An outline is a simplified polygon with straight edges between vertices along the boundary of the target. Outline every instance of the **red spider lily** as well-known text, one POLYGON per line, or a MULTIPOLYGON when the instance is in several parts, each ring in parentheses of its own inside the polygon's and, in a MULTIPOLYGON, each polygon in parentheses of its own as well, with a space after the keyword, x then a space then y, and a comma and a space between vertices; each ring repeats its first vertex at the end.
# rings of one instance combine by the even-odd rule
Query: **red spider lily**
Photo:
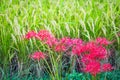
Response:
POLYGON ((65 38, 60 39, 60 42, 59 40, 55 47, 55 51, 60 52, 64 52, 69 49, 72 45, 73 44, 71 39, 67 37, 63 37, 65 38))
MULTIPOLYGON (((55 51, 60 52, 71 53, 71 51, 73 55, 76 55, 80 57, 81 58, 80 61, 82 61, 84 69, 83 67, 83 71, 85 72, 88 72, 94 76, 102 71, 104 72, 105 71, 109 71, 113 69, 111 65, 108 63, 102 65, 100 64, 101 60, 105 59, 105 58, 109 57, 107 53, 107 51, 105 47, 109 44, 113 43, 109 41, 105 38, 98 37, 100 38, 98 38, 94 41, 86 42, 86 43, 82 41, 82 40, 78 38, 78 39, 76 38, 72 39, 68 37, 61 38, 60 40, 56 39, 49 31, 45 30, 41 30, 37 33, 36 33, 33 31, 28 32, 25 36, 26 39, 31 39, 29 38, 35 37, 43 42, 53 49, 55 49, 55 51)), ((45 59, 45 57, 44 53, 40 52, 36 52, 32 54, 31 53, 30 58, 31 58, 35 60, 45 59)))
POLYGON ((92 57, 92 55, 84 55, 81 60, 84 65, 86 65, 91 62, 94 61, 95 61, 92 57))
POLYGON ((32 38, 36 36, 36 33, 33 31, 29 31, 25 36, 26 37, 24 38, 30 40, 28 39, 32 38))
POLYGON ((83 44, 83 43, 75 45, 72 49, 72 53, 75 54, 80 55, 82 53, 90 53, 90 51, 94 50, 95 46, 96 47, 95 43, 91 42, 87 42, 89 43, 83 44))
POLYGON ((69 37, 65 37, 63 38, 58 42, 61 44, 63 44, 67 47, 71 47, 73 43, 72 44, 72 39, 68 38, 69 37))
POLYGON ((103 64, 102 67, 102 71, 105 71, 103 72, 107 71, 111 71, 113 68, 110 63, 105 63, 107 64, 103 64))
POLYGON ((83 45, 84 44, 74 46, 72 50, 73 54, 75 54, 80 55, 81 53, 90 54, 94 56, 95 58, 95 56, 100 58, 101 59, 105 58, 107 53, 107 51, 103 46, 99 45, 98 45, 94 42, 89 42, 87 43, 83 45))
MULTIPOLYGON (((81 60, 83 64, 85 67, 84 69, 83 67, 84 72, 88 72, 92 74, 93 76, 97 76, 95 75, 101 71, 101 66, 100 61, 108 57, 107 55, 107 51, 104 46, 100 45, 96 44, 98 43, 92 42, 87 42, 87 43, 80 46, 81 45, 78 46, 77 44, 75 47, 74 46, 72 50, 74 54, 76 54, 80 56, 81 56, 81 60)), ((109 64, 108 66, 110 67, 108 68, 105 70, 105 69, 107 65, 106 64, 104 67, 103 65, 103 70, 107 71, 108 69, 109 71, 111 67, 110 66, 109 64)))
POLYGON ((35 60, 45 59, 45 57, 44 53, 40 52, 34 52, 34 53, 30 55, 30 59, 31 58, 35 60))
POLYGON ((107 56, 107 50, 102 46, 97 46, 95 47, 89 51, 91 53, 89 55, 93 56, 92 57, 92 58, 102 60, 100 59, 105 59, 107 56))
POLYGON ((37 38, 43 41, 49 40, 48 39, 53 37, 52 33, 51 35, 49 31, 45 30, 41 30, 37 33, 36 38, 37 38))
POLYGON ((97 43, 101 45, 107 45, 113 43, 109 41, 105 38, 98 37, 96 40, 96 44, 97 43))
POLYGON ((45 42, 45 43, 51 47, 55 45, 56 43, 57 45, 57 40, 49 31, 45 30, 41 30, 37 33, 36 38, 38 39, 45 42))
MULTIPOLYGON (((68 37, 63 37, 65 38, 60 39, 56 45, 55 48, 56 51, 60 52, 61 51, 65 51, 71 48, 75 45, 81 46, 80 45, 82 44, 82 40, 80 39, 72 39, 68 37)), ((74 48, 73 51, 74 53, 74 48)))
POLYGON ((88 72, 94 76, 96 76, 96 74, 100 73, 101 69, 100 68, 100 63, 98 62, 93 61, 93 62, 88 63, 85 67, 84 69, 83 67, 84 72, 88 72))
POLYGON ((74 38, 73 40, 72 38, 72 43, 75 45, 79 45, 83 44, 83 41, 82 40, 78 38, 74 38))
POLYGON ((77 46, 73 46, 72 50, 72 54, 75 55, 76 55, 80 56, 81 54, 82 53, 87 49, 83 47, 85 46, 81 45, 75 45, 77 46))
POLYGON ((94 43, 96 42, 91 42, 93 41, 89 42, 86 43, 84 48, 86 48, 86 51, 90 51, 95 50, 95 48, 98 46, 94 43))
POLYGON ((65 46, 61 44, 62 45, 59 45, 55 46, 55 51, 60 52, 65 52, 66 51, 66 47, 65 46))
POLYGON ((50 38, 44 42, 50 47, 52 47, 56 45, 58 41, 57 40, 56 38, 50 38))
POLYGON ((81 61, 85 64, 89 64, 87 63, 94 61, 99 61, 106 58, 106 54, 104 53, 97 52, 95 53, 84 54, 81 61))

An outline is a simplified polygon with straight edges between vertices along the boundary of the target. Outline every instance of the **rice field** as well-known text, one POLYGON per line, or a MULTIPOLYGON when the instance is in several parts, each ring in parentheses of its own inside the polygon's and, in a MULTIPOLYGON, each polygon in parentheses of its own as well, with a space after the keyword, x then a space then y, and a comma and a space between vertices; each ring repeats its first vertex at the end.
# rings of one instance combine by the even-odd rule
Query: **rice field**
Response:
MULTIPOLYGON (((0 79, 3 80, 120 80, 119 74, 120 74, 120 40, 120 1, 118 0, 0 0, 0 79), (112 44, 108 45, 106 48, 108 52, 112 52, 112 57, 110 57, 110 61, 108 58, 108 62, 114 66, 114 70, 110 72, 101 73, 96 76, 98 77, 92 76, 90 75, 92 74, 81 72, 83 71, 77 71, 73 66, 76 61, 76 57, 72 57, 72 59, 67 59, 69 60, 71 64, 66 66, 70 66, 70 67, 69 71, 65 71, 61 69, 64 66, 61 64, 65 62, 62 58, 64 52, 58 52, 53 50, 47 45, 41 41, 37 40, 36 38, 30 39, 28 40, 24 38, 26 34, 30 31, 35 31, 36 33, 40 31, 41 30, 45 30, 49 31, 52 35, 59 40, 64 37, 68 37, 72 39, 78 38, 81 39, 86 42, 94 40, 99 37, 103 37, 112 42, 112 44), (45 60, 36 61, 30 58, 29 54, 30 55, 36 51, 40 51, 46 53, 49 58, 44 61, 45 60), (116 75, 114 78, 110 77, 114 75, 116 75), (43 71, 44 67, 47 70, 43 71)), ((66 61, 66 56, 65 59, 66 61)))

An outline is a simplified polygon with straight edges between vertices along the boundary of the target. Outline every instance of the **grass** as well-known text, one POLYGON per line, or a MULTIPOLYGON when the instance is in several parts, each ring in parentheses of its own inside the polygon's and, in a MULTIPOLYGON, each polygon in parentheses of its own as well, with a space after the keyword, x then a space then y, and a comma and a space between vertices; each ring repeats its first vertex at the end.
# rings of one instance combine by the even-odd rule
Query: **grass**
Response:
MULTIPOLYGON (((37 50, 41 50, 44 51, 48 49, 41 43, 35 40, 33 40, 27 41, 22 38, 23 35, 30 30, 34 30, 37 31, 41 29, 46 29, 53 33, 58 38, 65 37, 63 36, 68 36, 72 38, 80 38, 87 41, 95 38, 101 36, 101 37, 105 37, 110 40, 116 40, 116 41, 113 46, 114 46, 117 52, 117 57, 120 57, 120 37, 118 37, 117 33, 120 32, 120 1, 118 0, 79 0, 29 0, 0 0, 0 67, 6 72, 9 67, 9 63, 11 63, 11 59, 17 54, 18 59, 17 59, 20 65, 19 67, 22 68, 24 67, 20 67, 24 65, 26 69, 32 64, 25 64, 29 62, 30 62, 28 56, 28 55, 37 50)), ((22 71, 21 69, 18 71, 22 71)))
MULTIPOLYGON (((91 80, 91 78, 92 78, 90 74, 78 73, 73 71, 71 74, 66 74, 66 77, 64 78, 61 79, 63 80, 91 80)), ((120 71, 114 71, 110 72, 99 74, 100 79, 97 80, 106 80, 104 79, 109 80, 119 80, 120 76, 119 77, 120 71), (113 77, 113 75, 114 75, 114 76, 113 77)), ((20 79, 25 80, 34 80, 32 79, 37 80, 51 80, 47 78, 49 77, 47 75, 43 78, 38 78, 31 75, 20 77, 16 75, 18 74, 16 74, 10 79, 13 80, 22 80, 20 79)), ((4 80, 10 80, 9 77, 5 77, 4 80)))

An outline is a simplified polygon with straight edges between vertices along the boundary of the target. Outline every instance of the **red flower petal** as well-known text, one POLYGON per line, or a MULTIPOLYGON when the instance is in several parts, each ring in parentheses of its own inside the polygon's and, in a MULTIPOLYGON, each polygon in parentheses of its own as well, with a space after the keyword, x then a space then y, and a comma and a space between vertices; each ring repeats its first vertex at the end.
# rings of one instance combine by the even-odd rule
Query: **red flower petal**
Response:
POLYGON ((96 44, 97 43, 101 45, 107 45, 113 43, 109 41, 105 38, 98 37, 96 40, 96 44))
POLYGON ((88 72, 94 76, 96 76, 96 74, 100 73, 100 64, 101 63, 97 62, 93 61, 95 62, 91 62, 85 66, 87 67, 84 68, 84 72, 88 72))
POLYGON ((107 63, 105 64, 103 64, 102 67, 102 71, 106 71, 104 72, 108 71, 111 71, 113 69, 111 65, 112 64, 107 63))
POLYGON ((26 39, 28 39, 32 38, 36 36, 36 33, 33 31, 29 31, 25 36, 26 39))
POLYGON ((44 53, 40 52, 34 52, 34 53, 30 55, 30 59, 31 58, 35 60, 38 60, 46 58, 45 57, 44 53))

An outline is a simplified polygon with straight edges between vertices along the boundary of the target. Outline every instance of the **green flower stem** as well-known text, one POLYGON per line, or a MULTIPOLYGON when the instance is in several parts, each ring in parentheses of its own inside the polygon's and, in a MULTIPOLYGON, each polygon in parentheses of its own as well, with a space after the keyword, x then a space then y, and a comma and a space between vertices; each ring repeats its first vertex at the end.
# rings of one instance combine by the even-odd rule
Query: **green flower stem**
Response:
MULTIPOLYGON (((40 69, 40 62, 38 61, 37 60, 38 64, 38 68, 37 66, 38 70, 40 69)), ((37 71, 37 75, 40 76, 40 72, 41 71, 37 71)))
POLYGON ((97 80, 97 77, 96 76, 92 76, 92 80, 97 80))

